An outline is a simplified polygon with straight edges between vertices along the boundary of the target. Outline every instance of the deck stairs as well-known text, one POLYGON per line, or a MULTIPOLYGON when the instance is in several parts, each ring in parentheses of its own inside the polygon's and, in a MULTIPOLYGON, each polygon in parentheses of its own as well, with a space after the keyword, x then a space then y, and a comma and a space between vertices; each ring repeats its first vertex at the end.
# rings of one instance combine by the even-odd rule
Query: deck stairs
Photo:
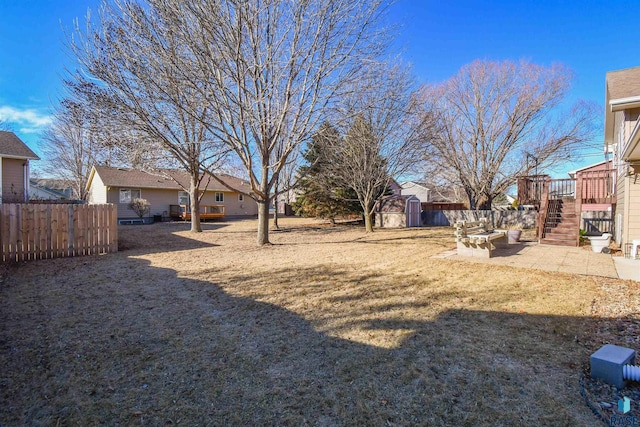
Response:
POLYGON ((571 198, 566 198, 562 199, 548 200, 547 212, 542 235, 539 243, 546 244, 564 246, 577 246, 579 241, 579 216, 575 209, 576 207, 575 199, 571 198))

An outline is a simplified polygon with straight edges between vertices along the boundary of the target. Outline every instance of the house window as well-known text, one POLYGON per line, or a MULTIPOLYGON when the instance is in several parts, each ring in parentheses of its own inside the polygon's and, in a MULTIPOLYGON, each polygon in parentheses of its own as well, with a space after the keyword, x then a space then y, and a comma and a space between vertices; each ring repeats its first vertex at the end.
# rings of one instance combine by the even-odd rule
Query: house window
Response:
POLYGON ((238 194, 238 200, 239 202, 243 202, 244 200, 244 195, 242 194, 238 194))
POLYGON ((133 199, 137 198, 141 198, 141 193, 140 189, 120 189, 119 196, 119 203, 130 203, 133 199))
POLYGON ((224 202, 224 194, 221 192, 216 192, 215 195, 215 201, 218 202, 224 202))
POLYGON ((178 194, 178 204, 181 205, 190 205, 190 201, 189 194, 187 191, 179 191, 178 194))

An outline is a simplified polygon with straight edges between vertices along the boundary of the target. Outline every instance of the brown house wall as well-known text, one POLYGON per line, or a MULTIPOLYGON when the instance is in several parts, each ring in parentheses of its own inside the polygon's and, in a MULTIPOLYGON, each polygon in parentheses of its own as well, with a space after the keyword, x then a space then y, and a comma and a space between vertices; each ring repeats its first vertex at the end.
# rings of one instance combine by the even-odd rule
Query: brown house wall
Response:
POLYGON ((628 186, 629 196, 628 200, 629 204, 629 208, 627 211, 628 218, 627 235, 626 244, 636 239, 640 239, 640 179, 634 179, 637 177, 628 177, 629 184, 628 186))
POLYGON ((626 177, 620 177, 617 188, 618 190, 616 212, 616 221, 621 220, 622 235, 620 244, 623 245, 632 241, 640 238, 640 203, 640 179, 636 179, 633 175, 626 177), (621 217, 617 216, 621 213, 621 217))
POLYGON ((616 198, 615 215, 614 220, 617 224, 616 229, 621 226, 622 232, 621 236, 618 237, 617 234, 614 234, 614 239, 618 240, 619 239, 618 243, 622 245, 624 243, 625 237, 624 238, 626 227, 625 223, 626 191, 626 178, 623 176, 618 176, 616 184, 616 198))
POLYGON ((2 158, 2 199, 5 201, 18 201, 16 199, 20 199, 21 202, 24 198, 24 169, 23 164, 28 160, 20 159, 14 159, 2 158))
POLYGON ((635 126, 640 115, 640 108, 634 108, 636 109, 625 110, 625 140, 628 140, 635 126))

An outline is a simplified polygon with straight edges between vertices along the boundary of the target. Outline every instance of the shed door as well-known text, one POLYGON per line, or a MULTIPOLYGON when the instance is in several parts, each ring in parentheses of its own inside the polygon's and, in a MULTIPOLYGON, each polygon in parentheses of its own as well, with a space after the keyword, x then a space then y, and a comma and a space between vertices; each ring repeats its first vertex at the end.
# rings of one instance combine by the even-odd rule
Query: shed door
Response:
POLYGON ((407 227, 416 227, 420 226, 421 219, 420 214, 421 206, 419 200, 409 200, 407 215, 407 227))

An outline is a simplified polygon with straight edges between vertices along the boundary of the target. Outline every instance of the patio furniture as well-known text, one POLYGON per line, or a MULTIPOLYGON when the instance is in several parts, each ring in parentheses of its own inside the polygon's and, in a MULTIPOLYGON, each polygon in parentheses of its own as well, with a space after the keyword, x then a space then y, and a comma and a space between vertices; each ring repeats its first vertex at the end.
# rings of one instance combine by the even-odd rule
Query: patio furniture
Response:
POLYGON ((456 239, 457 247, 457 255, 486 258, 491 258, 495 248, 508 246, 506 230, 489 230, 486 219, 483 218, 478 221, 461 221, 454 224, 455 230, 454 235, 456 239))
POLYGON ((631 255, 631 259, 635 259, 637 258, 640 245, 640 239, 634 239, 632 240, 631 255))

